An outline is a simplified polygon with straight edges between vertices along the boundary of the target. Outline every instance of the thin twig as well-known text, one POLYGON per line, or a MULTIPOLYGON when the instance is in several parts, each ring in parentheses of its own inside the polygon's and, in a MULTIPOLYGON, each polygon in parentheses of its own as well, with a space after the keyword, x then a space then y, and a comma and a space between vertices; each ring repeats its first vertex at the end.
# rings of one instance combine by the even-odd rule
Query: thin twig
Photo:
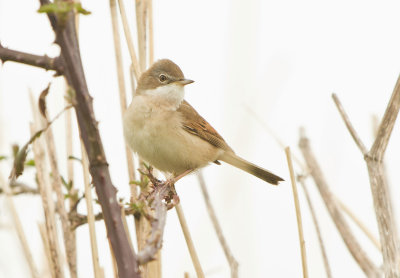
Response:
POLYGON ((51 277, 55 277, 55 271, 53 265, 53 261, 51 258, 51 253, 50 249, 49 242, 46 230, 45 225, 44 223, 37 223, 38 227, 41 237, 43 245, 48 268, 49 268, 49 272, 51 273, 51 277))
POLYGON ((298 179, 303 189, 304 193, 306 197, 307 203, 309 207, 317 235, 322 256, 325 268, 327 278, 331 278, 332 276, 331 269, 329 263, 321 233, 318 221, 312 202, 307 188, 305 184, 304 177, 305 176, 299 176, 298 179))
MULTIPOLYGON (((77 274, 76 257, 75 257, 73 236, 64 202, 64 195, 62 192, 62 185, 61 176, 58 168, 58 164, 56 156, 56 150, 54 138, 51 126, 49 127, 45 133, 46 144, 47 148, 47 152, 49 159, 52 173, 53 183, 53 189, 56 193, 57 199, 56 203, 57 209, 58 214, 59 214, 62 226, 63 235, 65 251, 66 251, 67 260, 70 272, 71 278, 76 278, 77 274)), ((47 117, 42 119, 42 125, 45 126, 49 121, 47 117)))
POLYGON ((98 249, 97 244, 97 240, 95 226, 95 219, 93 209, 93 202, 88 169, 88 163, 86 154, 84 150, 83 142, 81 142, 82 167, 84 183, 85 191, 85 196, 87 211, 87 217, 89 230, 90 240, 92 255, 92 260, 94 275, 95 278, 101 278, 101 271, 100 267, 98 249))
MULTIPOLYGON (((31 187, 23 183, 19 182, 13 179, 9 185, 9 187, 11 195, 30 194, 39 194, 39 193, 38 189, 34 188, 31 187)), ((1 187, 0 189, 0 194, 6 193, 5 192, 1 187)))
POLYGON ((335 93, 334 94, 333 92, 332 97, 341 116, 350 134, 358 147, 362 153, 362 154, 366 155, 368 151, 361 139, 358 135, 350 121, 348 116, 343 107, 339 99, 335 93))
POLYGON ((196 252, 195 249, 189 230, 184 216, 182 208, 180 204, 177 204, 175 207, 181 227, 185 238, 190 255, 196 272, 198 278, 205 278, 204 273, 200 264, 200 262, 196 252))
POLYGON ((351 211, 347 205, 346 205, 340 200, 335 196, 336 201, 337 203, 340 207, 352 220, 364 233, 370 240, 376 248, 380 251, 381 251, 381 247, 379 241, 365 225, 366 224, 362 223, 360 219, 351 211))
POLYGON ((400 75, 397 80, 396 84, 383 117, 377 133, 377 136, 371 148, 369 155, 375 159, 381 161, 384 155, 395 123, 400 107, 400 75))
POLYGON ((307 261, 306 256, 305 242, 303 232, 301 213, 297 190, 296 181, 291 155, 290 148, 286 146, 285 151, 286 155, 291 179, 293 194, 295 206, 298 229, 301 254, 302 259, 303 277, 306 278, 308 277, 307 261))
POLYGON ((29 267, 32 278, 39 278, 38 270, 34 262, 32 254, 20 219, 17 211, 15 207, 14 201, 12 197, 12 192, 10 187, 3 177, 3 176, 0 170, 0 183, 5 195, 6 202, 9 209, 11 213, 13 222, 20 242, 23 250, 24 255, 29 267))
POLYGON ((199 183, 207 209, 210 218, 217 236, 229 265, 230 266, 231 278, 238 278, 238 263, 234 257, 223 234, 222 230, 216 215, 212 204, 210 198, 205 182, 202 172, 198 170, 197 175, 199 183))
MULTIPOLYGON (((249 105, 245 104, 244 107, 247 112, 256 120, 257 120, 267 133, 272 136, 272 137, 279 146, 284 150, 287 145, 276 133, 266 122, 263 118, 252 109, 249 105)), ((292 157, 295 162, 304 172, 308 173, 308 170, 304 164, 297 156, 293 154, 292 157)))
MULTIPOLYGON (((61 261, 61 254, 58 239, 56 225, 54 204, 52 200, 52 195, 49 178, 47 174, 48 172, 45 167, 44 162, 45 156, 42 138, 39 138, 33 142, 33 149, 35 164, 37 171, 37 177, 39 186, 39 190, 42 198, 42 202, 45 218, 46 229, 48 240, 50 253, 51 253, 50 257, 52 261, 52 266, 54 270, 54 277, 58 278, 64 277, 64 273, 61 261)), ((31 134, 34 134, 37 128, 34 128, 31 124, 31 134)))
POLYGON ((118 0, 119 8, 121 16, 124 31, 127 42, 128 48, 130 55, 136 79, 137 80, 138 80, 141 74, 141 72, 137 57, 135 51, 132 37, 128 22, 124 5, 123 0, 118 0))
POLYGON ((301 131, 301 136, 299 146, 303 154, 304 158, 322 198, 343 240, 351 254, 367 277, 381 277, 381 273, 364 251, 351 231, 338 206, 326 182, 323 174, 309 145, 309 141, 301 131))
MULTIPOLYGON (((88 223, 87 215, 85 215, 74 211, 70 213, 69 218, 72 224, 71 227, 74 230, 81 226, 82 225, 84 225, 88 223)), ((97 221, 104 220, 104 214, 101 212, 98 213, 94 215, 94 220, 97 221)), ((133 215, 138 212, 130 208, 125 208, 125 215, 133 215)))

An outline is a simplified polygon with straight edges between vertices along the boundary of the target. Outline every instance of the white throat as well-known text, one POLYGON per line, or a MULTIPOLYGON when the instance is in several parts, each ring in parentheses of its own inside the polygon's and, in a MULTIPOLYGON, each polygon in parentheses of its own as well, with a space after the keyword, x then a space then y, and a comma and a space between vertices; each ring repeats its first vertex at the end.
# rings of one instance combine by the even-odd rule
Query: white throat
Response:
POLYGON ((182 102, 184 98, 184 87, 181 85, 176 84, 172 83, 164 86, 161 86, 155 89, 145 90, 143 92, 144 95, 150 96, 156 100, 157 100, 163 103, 167 103, 174 106, 176 110, 179 107, 182 102))

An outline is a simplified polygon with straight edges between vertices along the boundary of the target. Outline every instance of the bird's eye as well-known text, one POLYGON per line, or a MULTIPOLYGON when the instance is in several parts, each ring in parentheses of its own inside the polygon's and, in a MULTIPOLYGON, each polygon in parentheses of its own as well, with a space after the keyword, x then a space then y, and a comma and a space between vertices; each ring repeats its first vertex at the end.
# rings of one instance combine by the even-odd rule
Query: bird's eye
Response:
POLYGON ((162 74, 159 75, 159 79, 161 82, 165 82, 167 79, 166 75, 162 74))

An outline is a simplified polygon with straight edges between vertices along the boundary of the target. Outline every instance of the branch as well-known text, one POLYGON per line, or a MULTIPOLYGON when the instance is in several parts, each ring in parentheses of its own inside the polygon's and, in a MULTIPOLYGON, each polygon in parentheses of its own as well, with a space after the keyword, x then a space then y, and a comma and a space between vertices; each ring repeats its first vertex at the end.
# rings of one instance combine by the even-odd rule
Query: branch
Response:
POLYGON ((366 148, 361 139, 358 135, 350 121, 350 120, 341 103, 339 99, 336 94, 333 93, 332 96, 333 99, 342 118, 350 134, 363 155, 366 155, 368 152, 367 148, 366 148))
MULTIPOLYGON (((87 215, 86 215, 79 213, 78 213, 74 210, 69 213, 69 219, 71 222, 71 229, 74 230, 83 225, 88 223, 88 220, 87 215)), ((94 220, 97 221, 104 220, 104 214, 101 212, 98 213, 94 215, 94 220)), ((125 215, 133 215, 137 213, 137 211, 131 208, 125 208, 125 215)))
POLYGON ((310 147, 308 139, 302 133, 299 144, 299 145, 311 174, 323 200, 345 244, 353 257, 367 277, 381 277, 380 272, 367 255, 351 231, 334 198, 331 192, 315 157, 310 147))
POLYGON ((213 225, 218 238, 225 254, 225 256, 229 264, 231 273, 231 278, 238 278, 238 263, 234 257, 222 232, 219 222, 217 218, 209 196, 207 188, 201 170, 197 174, 198 179, 202 192, 204 200, 205 201, 208 213, 213 225))
POLYGON ((64 70, 63 64, 59 57, 51 58, 45 55, 41 56, 13 50, 3 47, 0 42, 0 60, 4 62, 11 61, 25 64, 41 68, 47 70, 52 70, 56 71, 58 75, 62 75, 64 70))
POLYGON ((379 161, 381 161, 383 157, 385 152, 398 114, 400 107, 400 76, 399 76, 396 83, 395 87, 388 105, 377 133, 377 136, 369 154, 371 156, 379 161))
MULTIPOLYGON (((39 191, 36 189, 26 185, 24 183, 18 182, 14 180, 11 180, 10 187, 11 195, 28 194, 39 194, 39 191)), ((2 188, 0 188, 0 194, 3 194, 4 192, 2 188)))
POLYGON ((400 75, 397 82, 380 126, 374 143, 369 152, 363 152, 364 158, 367 164, 368 171, 376 218, 379 232, 382 251, 384 272, 386 277, 400 277, 400 270, 398 264, 400 260, 400 255, 398 237, 395 220, 393 216, 391 200, 389 194, 388 188, 384 174, 383 157, 398 113, 400 108, 400 75))
MULTIPOLYGON (((66 22, 60 22, 55 14, 49 13, 47 14, 56 36, 56 42, 60 45, 61 51, 61 58, 65 67, 65 76, 69 85, 75 90, 75 108, 81 137, 84 143, 90 165, 90 171, 95 188, 104 214, 104 218, 107 231, 107 235, 115 255, 118 267, 118 273, 120 278, 135 277, 140 277, 136 257, 133 250, 130 247, 122 222, 120 208, 116 196, 116 189, 112 183, 102 143, 93 110, 92 98, 89 93, 80 56, 79 45, 75 25, 75 17, 72 10, 68 16, 66 22)), ((40 0, 41 5, 45 5, 51 3, 49 0, 40 0)))
POLYGON ((163 201, 165 197, 169 195, 171 189, 169 185, 157 185, 152 198, 151 207, 154 211, 154 216, 151 222, 151 234, 145 245, 142 249, 137 255, 139 264, 144 264, 150 261, 155 259, 155 256, 162 246, 162 242, 164 229, 166 221, 167 205, 163 201))

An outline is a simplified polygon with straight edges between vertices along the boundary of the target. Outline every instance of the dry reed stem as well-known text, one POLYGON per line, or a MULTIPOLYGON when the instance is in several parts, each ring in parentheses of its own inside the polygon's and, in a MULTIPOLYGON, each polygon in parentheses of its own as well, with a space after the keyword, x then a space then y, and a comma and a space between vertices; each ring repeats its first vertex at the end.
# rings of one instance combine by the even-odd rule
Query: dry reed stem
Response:
POLYGON ((306 252, 304 236, 303 231, 301 213, 298 195, 296 181, 291 155, 290 148, 286 146, 285 150, 291 181, 292 187, 295 206, 298 229, 301 253, 302 261, 303 277, 306 278, 308 277, 307 261, 306 256, 306 252))
MULTIPOLYGON (((71 278, 76 278, 77 276, 76 256, 72 232, 70 223, 68 218, 68 214, 65 208, 64 197, 62 190, 62 182, 60 172, 59 173, 57 158, 54 136, 50 126, 45 133, 45 138, 47 149, 47 153, 50 163, 52 175, 53 183, 53 189, 56 193, 57 198, 56 205, 57 209, 57 213, 59 214, 62 226, 64 245, 66 253, 71 278)), ((48 117, 42 119, 42 126, 45 126, 48 122, 48 117)))
POLYGON ((154 61, 154 43, 153 16, 153 1, 151 0, 147 0, 148 4, 147 5, 148 12, 147 10, 148 18, 148 24, 149 30, 148 28, 149 47, 149 65, 152 65, 154 61))
POLYGON ((375 237, 372 233, 358 217, 350 210, 348 206, 345 205, 342 201, 335 197, 336 199, 336 201, 340 207, 352 220, 364 233, 378 250, 381 251, 381 248, 379 240, 375 237))
POLYGON ((210 198, 205 182, 202 172, 198 170, 197 175, 200 187, 206 204, 207 210, 217 236, 229 265, 231 274, 231 278, 238 278, 238 263, 234 257, 223 234, 222 229, 216 216, 215 211, 211 202, 210 198))
MULTIPOLYGON (((50 258, 52 261, 52 266, 54 270, 54 277, 59 278, 64 277, 63 267, 61 261, 61 254, 58 239, 56 226, 55 213, 54 203, 52 199, 52 195, 50 183, 48 174, 49 172, 45 164, 45 154, 43 145, 42 138, 39 138, 33 142, 33 149, 35 164, 37 172, 37 179, 38 181, 40 194, 42 198, 42 202, 45 218, 46 230, 48 239, 50 254, 50 258)), ((39 129, 31 124, 31 133, 32 135, 39 129)))
POLYGON ((177 204, 175 207, 181 227, 186 241, 191 258, 198 278, 203 278, 205 277, 198 257, 188 228, 187 223, 184 216, 182 208, 180 204, 177 204))
POLYGON ((141 74, 141 72, 137 57, 135 51, 132 37, 128 22, 124 5, 123 0, 118 0, 119 8, 121 16, 124 31, 127 42, 128 48, 130 55, 135 75, 136 80, 138 80, 141 74))
POLYGON ((33 259, 23 227, 17 211, 15 207, 14 201, 12 197, 12 193, 10 187, 8 183, 4 178, 0 170, 0 184, 2 184, 3 191, 5 195, 6 203, 10 211, 14 225, 17 235, 22 247, 25 258, 28 264, 31 275, 31 277, 35 278, 39 278, 39 274, 36 266, 33 259))
POLYGON ((381 272, 374 264, 367 255, 353 234, 336 202, 335 198, 330 191, 328 185, 316 159, 309 145, 309 141, 301 131, 301 136, 299 144, 300 149, 302 152, 307 165, 323 200, 345 244, 353 257, 367 277, 372 277, 374 278, 381 277, 381 272))
POLYGON ((51 277, 55 277, 55 274, 53 264, 51 257, 50 247, 46 230, 45 225, 44 223, 36 223, 38 224, 38 228, 40 233, 44 249, 47 265, 51 274, 51 277))
MULTIPOLYGON (((137 35, 139 60, 140 71, 143 72, 146 70, 147 66, 147 4, 147 0, 135 0, 136 14, 137 35)), ((149 277, 150 278, 156 278, 161 277, 161 253, 157 252, 154 260, 144 265, 143 266, 143 278, 149 277)), ((152 227, 150 223, 144 217, 140 217, 138 225, 142 227, 143 233, 139 234, 138 239, 141 243, 140 251, 147 246, 147 242, 146 236, 150 233, 152 234, 152 227)), ((132 63, 133 67, 135 65, 132 63)))
MULTIPOLYGON (((67 174, 67 182, 71 185, 70 192, 75 192, 76 190, 74 187, 74 164, 73 160, 68 158, 73 157, 73 142, 72 137, 73 139, 72 122, 72 111, 69 109, 64 112, 65 114, 65 128, 66 140, 67 174)), ((76 255, 76 232, 72 230, 71 238, 71 242, 70 259, 76 264, 77 260, 76 255)), ((75 205, 75 198, 72 196, 70 196, 69 201, 69 211, 71 211, 75 205)), ((65 106, 70 105, 69 101, 65 101, 65 106)))
MULTIPOLYGON (((123 69, 123 62, 122 58, 121 41, 119 29, 117 8, 116 5, 116 0, 110 0, 110 9, 112 21, 113 38, 114 44, 116 62, 118 82, 120 103, 121 114, 121 118, 123 119, 123 115, 127 107, 126 99, 127 95, 125 84, 125 81, 123 69)), ((129 179, 131 181, 136 180, 133 156, 132 152, 125 142, 125 152, 127 164, 129 179)), ((136 202, 138 193, 137 190, 136 185, 130 183, 130 189, 131 195, 130 202, 136 202)), ((129 233, 127 233, 129 244, 130 242, 131 247, 133 246, 131 237, 129 233)), ((123 224, 126 230, 125 224, 126 220, 124 216, 122 216, 123 224)), ((140 232, 136 228, 137 237, 140 237, 140 232)), ((136 223, 135 219, 135 227, 137 227, 136 223)))
POLYGON ((87 211, 87 216, 91 247, 92 255, 92 260, 94 275, 95 278, 102 278, 101 272, 102 274, 100 267, 98 250, 96 233, 95 226, 95 219, 93 209, 93 202, 91 189, 89 176, 88 165, 88 161, 87 156, 84 150, 83 142, 81 142, 81 147, 82 167, 84 183, 85 191, 85 196, 87 211))
POLYGON ((139 63, 141 72, 145 71, 147 66, 147 23, 147 0, 135 0, 136 6, 136 17, 137 29, 138 43, 139 63))
POLYGON ((325 247, 320 229, 318 220, 307 188, 305 184, 304 177, 302 176, 301 175, 298 179, 303 189, 309 208, 315 228, 317 235, 319 244, 321 251, 322 256, 327 277, 330 278, 332 277, 331 269, 329 263, 325 247))
POLYGON ((132 98, 135 94, 136 89, 135 82, 135 77, 133 64, 131 64, 129 68, 130 73, 129 75, 131 87, 132 98))
MULTIPOLYGON (((386 180, 384 174, 383 163, 383 159, 395 121, 397 117, 400 107, 400 76, 399 76, 377 133, 377 137, 368 153, 366 150, 360 149, 363 155, 367 165, 376 218, 379 232, 383 258, 383 265, 385 277, 391 278, 400 277, 400 269, 399 265, 400 259, 400 254, 397 230, 395 220, 393 215, 391 202, 387 188, 386 180)), ((341 106, 337 97, 334 93, 332 96, 345 123, 348 129, 351 134, 356 131, 350 129, 351 125, 349 118, 342 115, 348 116, 341 106)), ((353 139, 357 142, 352 134, 353 139)))
MULTIPOLYGON (((113 36, 115 52, 117 70, 119 93, 121 113, 122 118, 127 106, 126 99, 127 95, 126 91, 124 74, 123 69, 123 65, 121 45, 120 35, 119 31, 118 18, 116 4, 116 0, 110 0, 110 7, 112 22, 113 36)), ((125 149, 128 171, 130 182, 136 179, 135 175, 133 157, 132 152, 129 147, 125 144, 125 149)), ((130 185, 131 193, 131 202, 135 201, 137 197, 137 191, 135 185, 130 185)))

